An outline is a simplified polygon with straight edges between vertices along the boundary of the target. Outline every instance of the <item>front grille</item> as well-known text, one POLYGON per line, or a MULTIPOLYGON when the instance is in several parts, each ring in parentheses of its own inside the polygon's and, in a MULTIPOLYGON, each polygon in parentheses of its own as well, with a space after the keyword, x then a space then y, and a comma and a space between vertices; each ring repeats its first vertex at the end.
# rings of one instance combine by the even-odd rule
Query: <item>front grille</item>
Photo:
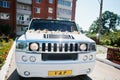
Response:
POLYGON ((56 60, 77 60, 78 56, 79 55, 75 53, 71 54, 72 53, 68 54, 53 54, 45 53, 43 54, 42 55, 42 59, 43 61, 56 60))
POLYGON ((40 51, 45 52, 73 52, 76 51, 74 52, 81 50, 79 48, 80 44, 74 43, 41 43, 40 46, 40 51))

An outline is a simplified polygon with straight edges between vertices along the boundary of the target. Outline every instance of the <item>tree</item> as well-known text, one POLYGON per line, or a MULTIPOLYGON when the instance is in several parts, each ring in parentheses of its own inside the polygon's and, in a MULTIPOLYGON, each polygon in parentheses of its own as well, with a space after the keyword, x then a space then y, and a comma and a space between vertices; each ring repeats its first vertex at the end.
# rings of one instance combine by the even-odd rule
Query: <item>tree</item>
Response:
POLYGON ((94 21, 93 22, 89 29, 89 32, 93 33, 97 33, 98 31, 98 20, 94 21))
MULTIPOLYGON (((109 33, 111 31, 116 31, 117 30, 117 26, 120 27, 120 16, 118 16, 118 15, 114 13, 109 11, 105 11, 102 15, 102 28, 100 32, 102 34, 107 33, 105 32, 109 33)), ((98 33, 99 26, 98 28, 99 25, 98 22, 100 20, 96 19, 98 20, 95 20, 92 24, 89 29, 90 32, 94 33, 98 33)))

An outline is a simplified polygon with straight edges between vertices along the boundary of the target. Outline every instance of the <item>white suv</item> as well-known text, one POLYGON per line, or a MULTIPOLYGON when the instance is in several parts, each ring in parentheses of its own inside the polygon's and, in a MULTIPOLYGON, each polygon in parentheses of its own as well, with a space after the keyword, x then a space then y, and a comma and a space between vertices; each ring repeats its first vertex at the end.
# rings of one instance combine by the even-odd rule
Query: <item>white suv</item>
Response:
POLYGON ((83 35, 79 32, 75 22, 59 20, 54 20, 36 19, 32 19, 32 21, 31 21, 27 31, 21 36, 16 40, 16 59, 17 71, 20 76, 25 77, 46 77, 44 78, 53 77, 67 77, 80 75, 84 75, 90 73, 93 69, 95 62, 96 48, 96 44, 94 41, 87 37, 83 35))

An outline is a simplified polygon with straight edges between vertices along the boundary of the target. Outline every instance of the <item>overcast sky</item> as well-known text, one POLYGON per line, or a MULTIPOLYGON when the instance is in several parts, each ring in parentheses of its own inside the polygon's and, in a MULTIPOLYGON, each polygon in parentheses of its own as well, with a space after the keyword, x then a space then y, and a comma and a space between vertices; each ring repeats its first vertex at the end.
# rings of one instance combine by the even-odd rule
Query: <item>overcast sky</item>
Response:
MULTIPOLYGON (((79 24, 80 28, 81 26, 83 30, 88 30, 93 21, 97 19, 99 16, 100 5, 99 2, 101 0, 77 0, 76 11, 76 20, 75 21, 79 24)), ((120 15, 120 0, 103 0, 103 11, 101 12, 105 12, 107 10, 111 11, 119 15, 120 15)))

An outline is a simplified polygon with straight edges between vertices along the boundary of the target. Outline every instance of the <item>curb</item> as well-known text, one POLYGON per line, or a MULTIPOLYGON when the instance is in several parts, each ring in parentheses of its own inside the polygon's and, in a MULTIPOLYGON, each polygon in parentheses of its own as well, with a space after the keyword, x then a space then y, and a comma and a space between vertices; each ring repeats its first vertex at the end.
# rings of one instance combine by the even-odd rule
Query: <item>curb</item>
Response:
POLYGON ((9 66, 10 63, 12 58, 12 54, 14 53, 15 49, 15 42, 14 42, 11 49, 10 50, 6 59, 5 63, 1 69, 0 72, 0 80, 5 80, 5 76, 6 77, 9 66))
POLYGON ((104 59, 96 57, 96 61, 97 60, 101 62, 105 63, 114 67, 120 69, 120 65, 112 62, 106 59, 104 59))

